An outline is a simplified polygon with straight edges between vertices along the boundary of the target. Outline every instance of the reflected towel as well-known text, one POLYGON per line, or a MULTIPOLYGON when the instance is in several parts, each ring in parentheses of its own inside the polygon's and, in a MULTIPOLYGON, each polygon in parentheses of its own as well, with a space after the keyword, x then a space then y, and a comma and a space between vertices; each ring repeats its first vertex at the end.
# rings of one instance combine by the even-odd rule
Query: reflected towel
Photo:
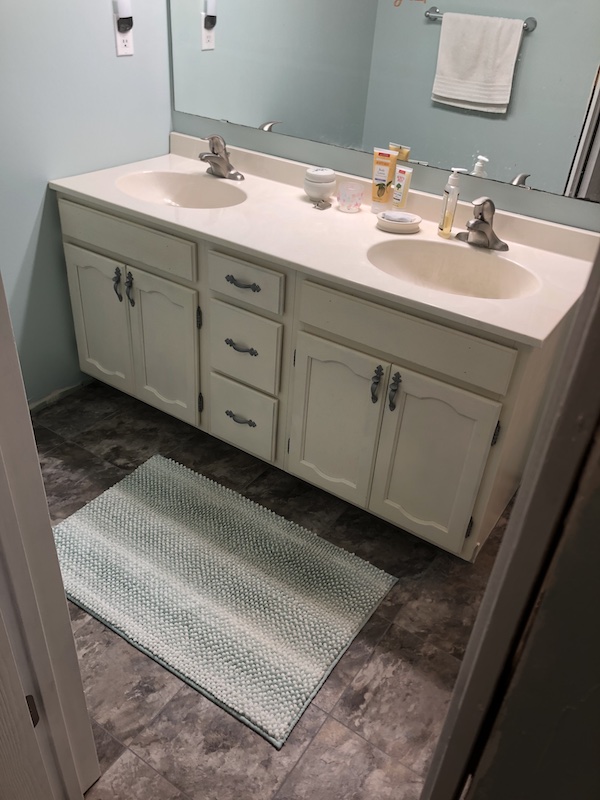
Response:
POLYGON ((492 113, 505 113, 510 99, 514 72, 523 30, 523 20, 500 18, 446 12, 443 14, 436 72, 433 88, 432 98, 435 102, 492 113))

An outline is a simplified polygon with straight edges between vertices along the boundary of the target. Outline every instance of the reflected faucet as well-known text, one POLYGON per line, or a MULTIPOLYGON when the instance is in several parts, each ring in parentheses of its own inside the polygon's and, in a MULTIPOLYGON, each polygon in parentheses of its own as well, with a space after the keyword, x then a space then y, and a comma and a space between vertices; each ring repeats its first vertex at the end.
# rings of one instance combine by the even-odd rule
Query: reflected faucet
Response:
POLYGON ((495 210, 494 202, 489 197, 482 197, 473 201, 474 213, 474 217, 467 222, 467 231, 459 232, 456 236, 457 239, 464 241, 474 246, 481 247, 497 251, 507 251, 509 248, 507 244, 498 238, 493 229, 493 221, 495 210))
POLYGON ((258 126, 259 130, 267 131, 268 132, 272 131, 273 126, 279 124, 281 124, 281 121, 273 120, 271 121, 265 122, 258 126))
POLYGON ((244 176, 232 166, 229 160, 229 156, 224 139, 218 135, 213 135, 208 137, 210 152, 199 153, 199 158, 210 165, 207 172, 217 177, 239 181, 244 180, 244 176))
POLYGON ((530 187, 526 185, 526 181, 529 176, 530 178, 530 173, 519 173, 511 182, 512 185, 519 186, 529 189, 530 187))

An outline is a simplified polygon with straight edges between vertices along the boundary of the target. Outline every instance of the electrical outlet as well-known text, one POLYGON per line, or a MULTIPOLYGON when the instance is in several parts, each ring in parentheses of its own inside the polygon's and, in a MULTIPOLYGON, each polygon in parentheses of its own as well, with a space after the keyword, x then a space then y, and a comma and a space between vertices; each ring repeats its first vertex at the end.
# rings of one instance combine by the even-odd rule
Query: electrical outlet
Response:
POLYGON ((117 56, 128 56, 133 55, 134 50, 133 45, 133 28, 124 33, 119 31, 117 27, 117 15, 114 15, 114 24, 116 47, 116 52, 117 56))
POLYGON ((205 19, 206 15, 203 11, 201 14, 201 50, 215 50, 215 28, 209 29, 211 30, 205 28, 205 19))

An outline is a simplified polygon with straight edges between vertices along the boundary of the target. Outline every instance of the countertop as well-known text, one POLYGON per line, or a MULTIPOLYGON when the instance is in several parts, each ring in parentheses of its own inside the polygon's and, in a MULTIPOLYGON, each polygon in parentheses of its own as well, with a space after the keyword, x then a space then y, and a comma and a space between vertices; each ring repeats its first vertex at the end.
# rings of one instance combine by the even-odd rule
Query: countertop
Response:
MULTIPOLYGON (((184 208, 139 200, 119 190, 115 181, 128 173, 148 171, 169 171, 195 173, 205 181, 222 180, 206 175, 206 165, 195 158, 172 154, 50 182, 50 187, 62 196, 151 225, 155 223, 183 234, 199 236, 212 243, 233 248, 249 255, 260 255, 324 280, 330 279, 352 289, 364 291, 374 299, 393 301, 407 311, 419 311, 442 321, 455 321, 472 329, 495 334, 523 344, 540 347, 580 297, 586 284, 599 239, 598 234, 499 212, 495 229, 509 244, 509 253, 490 253, 492 258, 515 260, 537 276, 541 285, 536 293, 513 299, 484 299, 434 290, 393 277, 372 265, 366 255, 370 247, 382 241, 403 239, 433 241, 449 248, 467 248, 471 245, 438 237, 434 212, 441 207, 441 198, 412 191, 408 209, 424 217, 419 233, 406 236, 386 233, 375 227, 376 219, 367 202, 359 213, 347 214, 333 206, 323 212, 315 209, 304 193, 299 177, 307 166, 231 148, 231 162, 245 174, 245 181, 235 184, 247 194, 247 200, 237 206, 215 209, 184 208), (277 171, 277 162, 292 164, 296 169, 277 171), (272 180, 255 172, 279 176, 272 180)), ((469 206, 462 204, 456 220, 467 218, 469 206)))

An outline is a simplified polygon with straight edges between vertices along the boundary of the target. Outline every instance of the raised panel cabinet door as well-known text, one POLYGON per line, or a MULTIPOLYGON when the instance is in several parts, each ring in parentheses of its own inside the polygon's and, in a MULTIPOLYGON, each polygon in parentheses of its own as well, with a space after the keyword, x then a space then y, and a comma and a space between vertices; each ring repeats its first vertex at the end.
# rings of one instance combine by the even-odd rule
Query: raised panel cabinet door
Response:
POLYGON ((296 475, 360 506, 365 506, 367 499, 389 365, 363 353, 306 333, 299 333, 297 341, 288 468, 296 475))
POLYGON ((125 296, 126 267, 121 263, 66 243, 64 249, 80 367, 83 372, 126 392, 133 393, 134 379, 130 338, 128 306, 125 296))
POLYGON ((501 408, 499 403, 397 366, 392 366, 374 473, 369 509, 401 527, 450 551, 458 553, 462 547, 501 408))
POLYGON ((133 356, 136 382, 136 396, 145 402, 191 424, 196 424, 198 412, 198 378, 199 370, 197 315, 198 295, 195 290, 179 285, 139 270, 127 267, 127 272, 132 276, 131 289, 127 298, 131 322, 133 356))

